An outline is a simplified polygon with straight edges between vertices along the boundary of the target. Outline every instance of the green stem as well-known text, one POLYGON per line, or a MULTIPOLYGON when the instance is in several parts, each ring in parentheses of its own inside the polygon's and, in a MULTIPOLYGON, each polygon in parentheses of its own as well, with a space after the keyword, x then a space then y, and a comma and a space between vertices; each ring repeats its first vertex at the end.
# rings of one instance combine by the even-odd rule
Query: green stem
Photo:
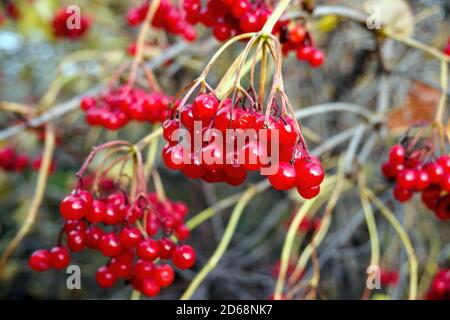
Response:
POLYGON ((231 241, 231 239, 236 229, 237 225, 244 210, 246 206, 255 194, 256 194, 257 190, 255 187, 252 187, 247 190, 239 201, 236 205, 232 213, 228 224, 226 228, 223 236, 216 250, 205 265, 196 276, 183 294, 180 299, 185 300, 190 299, 196 290, 201 284, 208 274, 215 268, 222 257, 231 241))

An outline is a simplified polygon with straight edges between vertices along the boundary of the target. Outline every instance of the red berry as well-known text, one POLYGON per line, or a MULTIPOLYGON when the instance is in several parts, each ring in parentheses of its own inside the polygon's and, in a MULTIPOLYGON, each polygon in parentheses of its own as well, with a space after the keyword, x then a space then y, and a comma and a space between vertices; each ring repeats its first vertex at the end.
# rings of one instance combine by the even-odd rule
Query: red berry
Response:
POLYGON ((103 255, 109 257, 113 257, 117 256, 122 252, 123 248, 118 236, 112 232, 111 232, 104 234, 99 241, 99 249, 103 255))
POLYGON ((430 184, 430 178, 428 174, 425 170, 416 170, 416 174, 415 189, 418 190, 423 190, 427 188, 430 184))
POLYGON ((103 230, 100 228, 96 226, 90 226, 86 231, 86 246, 92 249, 98 249, 100 239, 104 234, 103 230))
POLYGON ((393 194, 395 199, 400 202, 405 202, 411 199, 413 194, 412 195, 412 191, 410 189, 406 189, 399 187, 401 186, 396 185, 393 190, 393 194))
POLYGON ((159 257, 162 259, 170 259, 175 249, 175 245, 173 241, 167 238, 162 238, 158 241, 159 249, 159 257))
POLYGON ((30 257, 28 263, 30 268, 35 271, 39 272, 48 270, 51 266, 51 255, 49 251, 48 250, 40 249, 41 250, 36 250, 30 257))
POLYGON ((303 43, 306 37, 306 32, 305 28, 301 25, 297 25, 289 31, 289 36, 288 36, 290 41, 297 44, 303 43))
POLYGON ((297 180, 297 185, 307 187, 314 187, 320 185, 324 178, 324 172, 322 167, 320 163, 313 161, 308 162, 304 160, 300 160, 295 163, 296 176, 297 180))
POLYGON ((62 269, 67 267, 70 261, 70 253, 65 247, 59 246, 51 249, 50 254, 50 258, 51 266, 56 269, 62 269))
POLYGON ((194 119, 199 120, 205 121, 209 121, 216 113, 219 105, 219 102, 215 96, 211 94, 201 94, 195 98, 194 102, 192 106, 192 112, 194 119))
POLYGON ((158 266, 157 266, 154 273, 154 279, 158 285, 164 288, 169 286, 173 283, 175 276, 174 270, 173 269, 170 265, 166 264, 162 264, 158 266))
POLYGON ((70 250, 74 252, 78 252, 84 249, 85 247, 85 234, 82 232, 78 230, 73 230, 68 233, 67 238, 67 245, 70 250))
POLYGON ((99 286, 103 288, 109 288, 113 286, 116 282, 117 278, 113 272, 108 267, 104 266, 102 266, 97 270, 96 275, 96 280, 99 286))
POLYGON ((191 246, 187 245, 181 245, 176 248, 175 251, 172 256, 172 260, 176 267, 183 270, 186 269, 191 268, 195 263, 196 258, 196 254, 194 250, 191 246))
POLYGON ((92 209, 87 212, 86 214, 86 218, 89 222, 94 223, 98 223, 103 222, 106 216, 106 212, 107 208, 104 202, 99 200, 95 199, 92 204, 92 209))
POLYGON ((78 220, 85 216, 88 211, 91 210, 91 206, 87 203, 78 195, 71 194, 67 196, 61 201, 60 206, 60 212, 63 218, 67 220, 78 220))
POLYGON ((324 61, 325 58, 323 53, 321 50, 317 50, 315 49, 309 57, 308 60, 309 64, 313 67, 318 67, 322 65, 324 61))
POLYGON ((310 187, 298 186, 297 184, 297 190, 302 197, 306 199, 311 199, 317 196, 320 192, 320 185, 314 187, 310 187))
POLYGON ((188 239, 190 235, 190 230, 186 225, 182 224, 180 224, 175 230, 175 234, 177 238, 179 241, 183 241, 188 239))
POLYGON ((137 261, 134 267, 134 272, 135 276, 138 280, 142 280, 146 278, 148 278, 152 276, 155 268, 154 263, 150 261, 141 260, 137 260, 137 261))
POLYGON ((403 164, 405 161, 405 156, 406 152, 404 147, 401 145, 397 144, 392 147, 389 154, 389 162, 393 164, 403 164))
POLYGON ((296 172, 293 165, 289 163, 283 162, 278 163, 278 169, 276 173, 267 177, 272 186, 277 190, 288 190, 292 188, 296 185, 296 172))
POLYGON ((135 247, 137 245, 141 242, 142 238, 141 232, 136 228, 128 227, 124 227, 119 234, 119 238, 122 245, 129 248, 135 247))
POLYGON ((152 261, 158 258, 159 252, 159 247, 158 242, 152 239, 147 239, 145 240, 140 242, 137 247, 137 254, 140 259, 152 261))
POLYGON ((396 180, 399 187, 403 189, 412 189, 415 187, 416 181, 416 175, 414 170, 410 169, 406 169, 401 172, 398 175, 396 180))
POLYGON ((142 281, 141 289, 144 294, 150 297, 153 297, 158 295, 160 291, 160 287, 154 279, 151 278, 147 278, 142 281))
POLYGON ((435 184, 439 184, 444 175, 444 169, 440 164, 436 163, 430 163, 425 166, 425 169, 429 176, 430 180, 430 182, 435 184))
POLYGON ((246 13, 240 17, 240 28, 245 32, 255 32, 259 31, 259 22, 258 17, 255 13, 251 12, 246 13))

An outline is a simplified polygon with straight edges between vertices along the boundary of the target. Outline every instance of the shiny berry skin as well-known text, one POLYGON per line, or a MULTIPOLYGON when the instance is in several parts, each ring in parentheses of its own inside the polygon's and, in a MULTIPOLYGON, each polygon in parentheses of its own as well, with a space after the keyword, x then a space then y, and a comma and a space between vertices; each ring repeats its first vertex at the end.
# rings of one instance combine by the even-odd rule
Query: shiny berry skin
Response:
POLYGON ((403 164, 405 161, 405 157, 406 153, 405 149, 402 145, 396 144, 391 149, 389 153, 389 162, 393 164, 403 164))
POLYGON ((89 248, 94 249, 98 249, 100 239, 104 234, 103 230, 100 228, 96 226, 92 226, 87 229, 85 234, 86 242, 86 246, 89 248))
POLYGON ((450 156, 445 155, 441 156, 435 161, 442 166, 445 172, 446 173, 450 173, 450 156))
POLYGON ((430 180, 430 182, 435 184, 439 184, 444 175, 445 174, 444 169, 440 164, 436 163, 430 163, 425 166, 425 169, 429 176, 430 180))
POLYGON ((60 212, 63 218, 67 220, 78 220, 85 216, 89 209, 91 211, 91 206, 87 203, 80 197, 77 195, 72 194, 67 196, 60 202, 60 212))
POLYGON ((416 170, 415 176, 416 174, 415 189, 418 190, 423 190, 427 188, 430 184, 430 179, 429 174, 424 170, 422 170, 418 169, 420 170, 416 170))
POLYGON ((305 46, 300 48, 297 50, 297 57, 299 60, 308 61, 310 60, 312 55, 314 54, 314 48, 313 48, 309 46, 305 46))
POLYGON ((396 180, 399 187, 403 189, 412 189, 415 187, 416 181, 416 173, 414 170, 410 169, 406 169, 401 172, 398 175, 396 180))
POLYGON ((175 130, 179 129, 179 123, 177 120, 167 119, 168 120, 164 121, 162 126, 163 128, 163 135, 165 140, 168 141, 172 141, 172 135, 175 130))
POLYGON ((276 173, 268 176, 268 180, 275 190, 288 190, 296 186, 296 172, 294 166, 289 163, 283 162, 278 163, 278 169, 276 173))
POLYGON ((306 31, 304 27, 300 25, 299 25, 297 26, 296 26, 289 31, 289 33, 288 37, 291 42, 299 44, 303 42, 305 40, 306 36, 306 31))
POLYGON ((104 234, 100 240, 99 241, 99 249, 104 256, 109 257, 113 257, 117 256, 122 252, 123 248, 118 236, 112 232, 111 232, 104 234))
POLYGON ((400 202, 405 202, 411 199, 413 194, 411 190, 402 188, 397 185, 396 185, 393 190, 393 194, 395 199, 400 202))
POLYGON ((186 226, 187 225, 181 224, 175 229, 175 234, 177 238, 179 241, 183 241, 188 239, 190 235, 190 229, 186 226))
POLYGON ((140 242, 137 247, 137 254, 140 259, 151 261, 155 260, 159 255, 159 247, 158 242, 152 239, 147 239, 140 242))
POLYGON ((217 23, 213 28, 213 35, 217 40, 222 42, 228 40, 232 35, 232 31, 228 24, 224 23, 217 23))
POLYGON ((141 286, 142 293, 149 297, 154 297, 158 295, 160 291, 160 287, 156 281, 152 278, 147 278, 143 280, 141 286))
POLYGON ((445 191, 450 192, 450 174, 444 174, 442 178, 441 177, 440 185, 445 191))
POLYGON ((211 94, 202 94, 197 96, 194 101, 192 107, 192 112, 194 119, 203 121, 205 120, 209 121, 216 113, 219 105, 219 102, 215 96, 211 94))
POLYGON ((324 178, 324 172, 322 166, 318 163, 314 161, 307 162, 307 161, 300 160, 295 163, 296 174, 297 184, 298 185, 306 187, 314 187, 320 185, 324 178))
POLYGON ((175 170, 179 170, 186 166, 185 160, 184 162, 185 153, 188 153, 187 152, 182 144, 177 144, 179 145, 171 146, 167 145, 167 146, 163 148, 163 152, 162 156, 165 164, 169 169, 175 170))
POLYGON ((245 32, 254 32, 259 31, 259 24, 258 17, 255 13, 251 12, 247 12, 247 13, 240 17, 240 28, 245 32))
POLYGON ((176 246, 174 242, 168 238, 160 238, 162 239, 158 240, 159 250, 159 257, 162 259, 169 259, 171 258, 176 246))
POLYGON ((313 50, 312 54, 308 57, 308 61, 311 66, 314 67, 318 67, 322 65, 324 61, 325 57, 323 52, 320 50, 313 50))
POLYGON ((169 286, 173 283, 175 276, 174 270, 173 269, 170 265, 166 264, 161 264, 156 267, 154 274, 154 279, 159 286, 164 288, 169 286))
POLYGON ((97 270, 96 275, 96 281, 100 287, 105 288, 109 288, 111 287, 116 283, 117 279, 116 275, 111 271, 109 267, 103 266, 97 270))
POLYGON ((95 98, 91 97, 83 97, 81 101, 81 102, 80 106, 82 110, 86 111, 90 109, 96 105, 96 101, 95 98))
POLYGON ((50 251, 50 262, 52 267, 59 270, 67 267, 70 261, 70 254, 68 250, 64 247, 60 246, 56 246, 58 247, 53 247, 50 251))
POLYGON ((312 187, 308 187, 300 186, 297 185, 297 190, 300 195, 301 196, 305 199, 311 199, 317 196, 320 192, 320 185, 312 187))
POLYGON ((34 252, 33 252, 31 256, 29 258, 28 263, 30 268, 35 271, 40 272, 48 270, 51 266, 51 255, 49 251, 47 250, 41 249, 34 252))
POLYGON ((231 11, 234 17, 238 18, 240 17, 249 11, 251 7, 251 4, 247 1, 249 0, 236 0, 232 6, 232 7, 231 11))
POLYGON ((120 241, 123 246, 130 248, 137 246, 142 240, 142 236, 140 231, 136 228, 129 227, 125 227, 120 231, 119 236, 120 241))
POLYGON ((183 270, 191 268, 195 263, 196 258, 196 254, 194 250, 191 246, 187 245, 179 245, 175 250, 172 256, 172 260, 175 266, 183 270))
POLYGON ((386 162, 382 164, 381 169, 382 173, 386 179, 393 180, 397 175, 397 171, 396 173, 395 169, 390 162, 386 162))
POLYGON ((192 109, 192 105, 188 104, 190 105, 185 105, 182 109, 180 113, 180 117, 182 125, 187 129, 189 130, 193 130, 194 128, 194 118, 192 109))
POLYGON ((89 222, 94 223, 99 223, 104 221, 106 214, 107 207, 106 206, 104 202, 99 200, 95 199, 92 204, 92 209, 87 212, 86 214, 86 218, 89 222))
POLYGON ((149 261, 141 260, 137 260, 137 261, 134 267, 134 273, 135 277, 139 280, 144 280, 142 279, 148 278, 152 276, 155 269, 155 266, 153 262, 149 261))
POLYGON ((67 238, 67 246, 70 250, 74 252, 78 252, 84 249, 86 244, 85 238, 85 234, 82 232, 77 230, 73 230, 68 233, 67 238))

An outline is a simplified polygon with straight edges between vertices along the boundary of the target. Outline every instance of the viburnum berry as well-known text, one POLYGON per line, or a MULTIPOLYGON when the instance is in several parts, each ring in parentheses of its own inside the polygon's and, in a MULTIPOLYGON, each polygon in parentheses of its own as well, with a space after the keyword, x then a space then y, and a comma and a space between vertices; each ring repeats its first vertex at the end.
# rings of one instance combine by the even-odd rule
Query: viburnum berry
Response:
POLYGON ((136 263, 134 267, 134 273, 136 278, 140 280, 142 280, 146 278, 152 277, 155 269, 155 266, 153 262, 139 259, 136 263))
POLYGON ((53 247, 50 251, 50 263, 51 267, 52 267, 59 270, 67 267, 70 261, 70 254, 68 250, 64 247, 60 246, 56 246, 58 247, 53 247))
POLYGON ((96 280, 99 286, 103 288, 109 288, 113 286, 116 283, 117 279, 116 275, 106 266, 102 266, 97 270, 96 275, 96 280))
POLYGON ((164 288, 169 286, 173 283, 175 276, 174 270, 173 269, 170 265, 166 264, 162 264, 157 266, 154 272, 154 279, 159 286, 164 288))
POLYGON ((285 162, 281 162, 278 164, 278 168, 277 172, 272 175, 269 175, 268 178, 269 181, 274 188, 278 190, 288 190, 296 186, 296 172, 294 166, 285 162))
POLYGON ((84 249, 86 244, 85 235, 83 231, 75 230, 73 230, 68 233, 67 238, 67 245, 70 250, 74 252, 78 252, 84 249))
POLYGON ((120 231, 119 236, 120 241, 123 246, 130 248, 135 247, 141 242, 142 238, 141 232, 136 228, 129 227, 125 227, 120 231))
POLYGON ((195 263, 196 258, 196 254, 194 250, 191 246, 187 245, 179 245, 181 246, 177 246, 172 256, 172 260, 175 266, 183 270, 191 268, 195 263))
POLYGON ((78 220, 82 218, 92 210, 92 198, 88 198, 85 194, 70 194, 63 199, 60 204, 60 212, 63 218, 67 220, 78 220))
POLYGON ((318 163, 314 161, 306 161, 302 160, 296 162, 295 165, 297 184, 306 187, 315 187, 319 185, 323 181, 324 177, 324 172, 322 166, 318 163))
POLYGON ((159 257, 159 246, 158 242, 153 239, 147 239, 140 242, 137 247, 137 255, 138 255, 140 259, 152 261, 159 257))
POLYGON ((171 258, 176 246, 175 247, 175 243, 171 240, 167 238, 162 238, 158 241, 159 249, 159 257, 162 259, 169 259, 171 258))
POLYGON ((152 278, 147 278, 142 281, 141 289, 144 294, 150 297, 153 297, 158 295, 160 291, 160 287, 156 281, 152 278))
POLYGON ((29 266, 32 270, 37 271, 39 272, 48 270, 51 266, 51 255, 49 251, 47 250, 41 249, 34 252, 33 253, 29 258, 28 262, 29 266))
POLYGON ((105 233, 100 239, 98 245, 99 245, 99 249, 104 256, 110 257, 114 257, 118 255, 122 252, 123 248, 118 236, 114 233, 112 232, 108 232, 110 233, 105 233))

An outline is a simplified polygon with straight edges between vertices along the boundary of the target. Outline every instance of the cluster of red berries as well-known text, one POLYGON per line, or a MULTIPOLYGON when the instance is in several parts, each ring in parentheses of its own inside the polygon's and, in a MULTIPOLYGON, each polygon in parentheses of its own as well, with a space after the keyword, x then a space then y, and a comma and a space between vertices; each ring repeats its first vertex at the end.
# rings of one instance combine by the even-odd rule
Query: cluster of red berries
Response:
POLYGON ((441 268, 434 276, 429 290, 426 294, 426 300, 450 300, 450 269, 441 268))
MULTIPOLYGON (((195 41, 197 36, 194 28, 188 24, 182 11, 178 6, 173 4, 168 0, 161 0, 159 6, 154 15, 151 23, 154 28, 162 28, 167 32, 173 34, 183 36, 184 39, 188 41, 195 41)), ((138 25, 144 21, 150 5, 151 1, 147 1, 139 6, 130 9, 127 14, 127 19, 128 25, 133 26, 138 25)))
POLYGON ((72 12, 65 7, 58 10, 54 16, 52 20, 52 26, 55 37, 60 38, 64 38, 74 40, 78 39, 85 35, 88 31, 91 25, 91 20, 87 17, 83 15, 80 16, 79 19, 74 19, 74 12, 72 12))
POLYGON ((295 120, 289 116, 271 115, 267 118, 261 111, 254 108, 247 109, 242 98, 233 107, 230 99, 226 99, 219 110, 220 101, 212 94, 200 94, 194 100, 192 104, 186 104, 179 112, 178 119, 168 119, 163 123, 164 137, 168 143, 163 150, 163 159, 167 167, 173 170, 180 170, 186 176, 193 179, 200 178, 206 182, 225 182, 234 186, 241 185, 246 179, 248 171, 256 171, 268 166, 274 165, 274 163, 264 163, 266 157, 273 146, 279 155, 278 167, 275 173, 268 176, 269 181, 276 190, 288 190, 296 187, 301 196, 308 199, 315 197, 320 191, 320 185, 324 178, 324 172, 320 162, 317 158, 310 156, 297 129, 295 120), (190 148, 172 138, 172 133, 182 127, 189 131, 191 137, 190 148), (209 131, 212 135, 209 143, 202 140, 201 150, 193 150, 196 144, 193 140, 199 136, 208 135, 208 129, 217 129, 209 131), (236 146, 237 136, 243 134, 246 143, 242 146, 236 146), (202 132, 196 134, 194 125, 196 121, 201 123, 202 132), (260 137, 259 130, 266 130, 266 139, 260 137), (233 136, 228 134, 227 129, 234 129, 237 134, 233 136), (279 141, 272 141, 275 136, 274 130, 278 132, 279 141), (220 139, 215 139, 218 135, 222 135, 220 139))
POLYGON ((29 257, 29 266, 36 271, 44 271, 50 268, 63 269, 70 263, 69 249, 72 253, 81 251, 86 248, 97 250, 104 256, 108 258, 107 264, 99 268, 96 273, 96 282, 103 288, 112 287, 120 278, 133 285, 134 289, 152 297, 159 294, 160 289, 171 285, 175 276, 173 267, 162 260, 171 260, 174 266, 183 270, 191 267, 195 264, 196 253, 191 246, 184 244, 177 244, 168 237, 172 232, 180 242, 189 237, 189 230, 183 222, 188 210, 187 206, 183 203, 168 200, 160 201, 155 193, 150 193, 145 197, 141 197, 132 204, 124 193, 116 190, 99 198, 94 198, 91 193, 83 189, 75 189, 72 193, 66 196, 60 203, 60 213, 65 220, 58 246, 50 250, 37 250, 29 257), (62 246, 62 235, 66 236, 66 245, 62 246), (144 220, 142 224, 137 223, 138 220, 144 220))
POLYGON ((314 67, 318 67, 322 65, 324 61, 325 57, 323 51, 322 51, 314 46, 313 40, 311 35, 302 24, 296 24, 290 25, 285 23, 280 29, 279 36, 282 47, 283 54, 287 55, 292 51, 296 52, 297 59, 303 61, 308 62, 310 66, 314 67))
POLYGON ((449 57, 450 55, 450 36, 449 39, 448 39, 446 47, 443 49, 444 54, 448 55, 449 57))
POLYGON ((186 19, 189 23, 194 24, 200 23, 207 27, 212 28, 212 32, 215 38, 219 41, 225 41, 236 35, 248 32, 256 32, 261 30, 270 15, 271 11, 263 1, 259 0, 252 2, 248 0, 207 0, 203 8, 201 0, 183 0, 183 8, 186 14, 186 19))
POLYGON ((383 164, 381 168, 383 175, 390 180, 395 180, 395 185, 393 189, 394 198, 400 202, 405 202, 411 199, 414 192, 421 192, 421 197, 422 201, 429 209, 433 211, 438 218, 444 220, 450 219, 450 156, 443 155, 434 160, 428 161, 423 161, 423 154, 422 150, 416 150, 408 151, 402 144, 396 144, 391 148, 388 161, 383 164))
POLYGON ((171 102, 171 98, 161 93, 156 92, 149 94, 145 90, 137 88, 133 88, 127 85, 123 85, 116 88, 109 89, 98 97, 84 97, 81 102, 81 109, 85 111, 87 123, 92 126, 101 126, 109 130, 118 130, 127 124, 131 120, 154 123, 160 122, 166 120, 168 107, 171 102))
POLYGON ((397 271, 393 270, 389 270, 381 269, 380 272, 380 284, 384 287, 394 287, 398 284, 399 280, 399 275, 397 271))
POLYGON ((29 159, 27 155, 18 153, 12 146, 6 146, 0 149, 0 168, 6 171, 10 171, 21 172, 27 167, 29 163, 29 159))

